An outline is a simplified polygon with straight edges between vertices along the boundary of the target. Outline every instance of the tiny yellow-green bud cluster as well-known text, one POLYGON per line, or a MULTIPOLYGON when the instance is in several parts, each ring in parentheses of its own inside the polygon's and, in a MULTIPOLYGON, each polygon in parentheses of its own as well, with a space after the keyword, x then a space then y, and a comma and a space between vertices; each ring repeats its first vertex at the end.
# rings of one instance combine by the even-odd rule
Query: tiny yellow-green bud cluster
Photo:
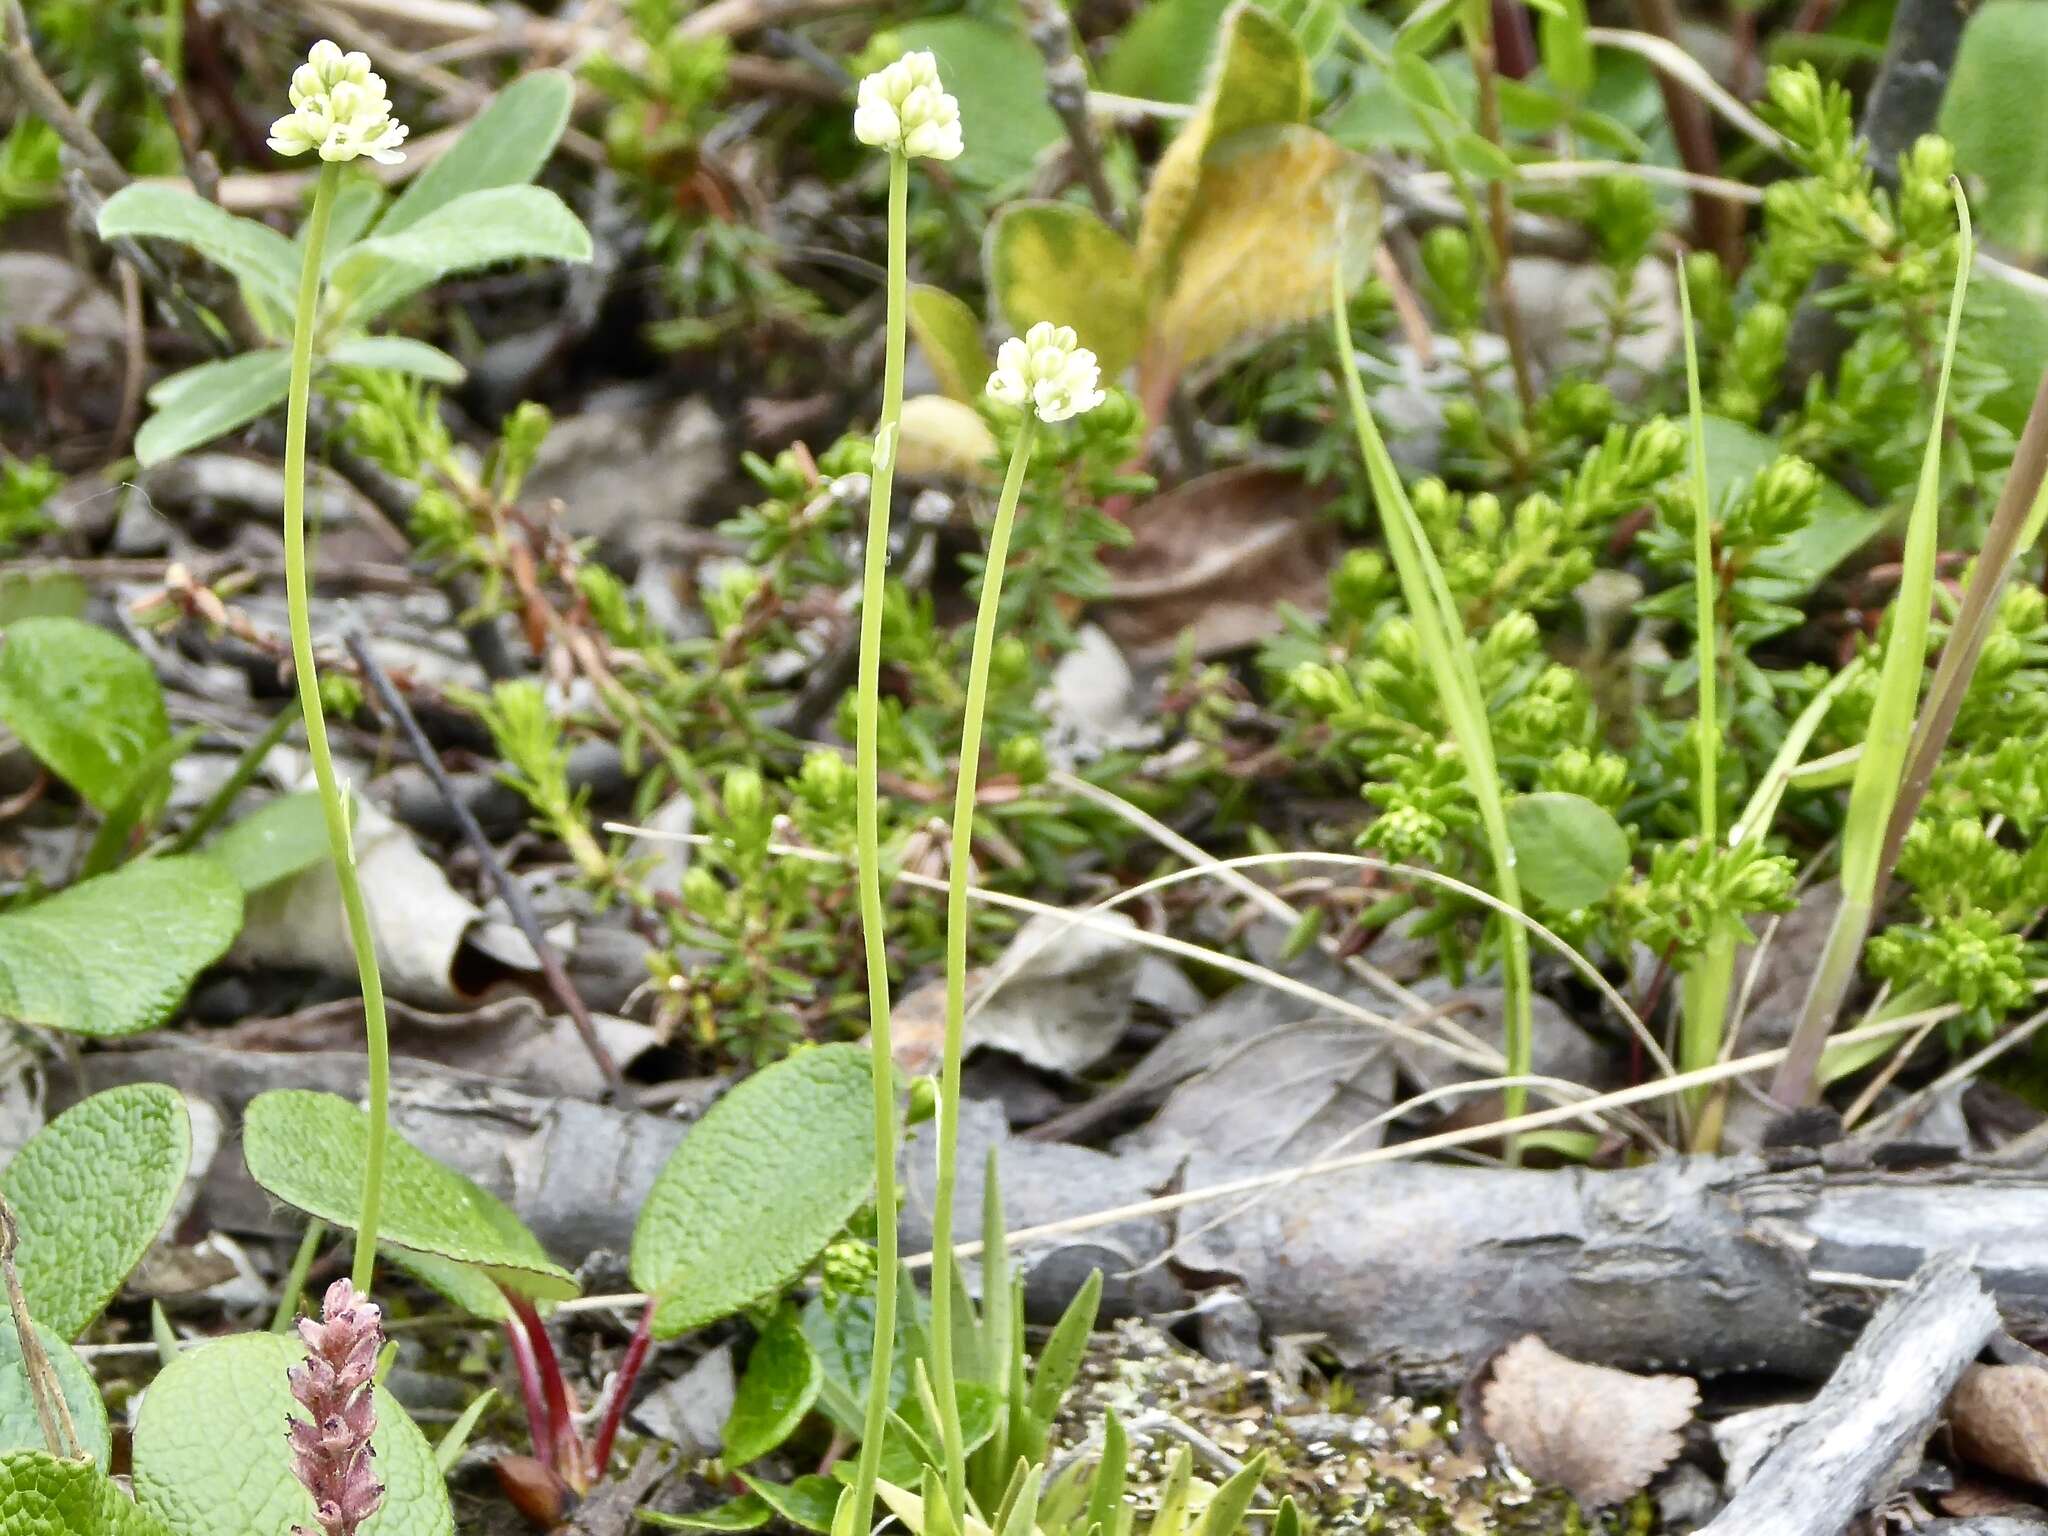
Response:
POLYGON ((870 146, 901 153, 909 158, 956 159, 963 150, 958 101, 941 87, 935 56, 929 50, 915 50, 861 80, 853 127, 857 138, 870 146))
POLYGON ((404 158, 399 148, 410 130, 393 118, 384 80, 370 70, 370 59, 361 52, 345 52, 325 38, 312 47, 307 62, 294 72, 289 94, 294 111, 272 123, 269 147, 288 157, 315 150, 323 161, 344 162, 366 155, 383 165, 396 164, 404 158))
POLYGON ((1024 337, 1007 339, 999 349, 996 367, 985 388, 993 399, 1015 407, 1033 409, 1041 420, 1050 423, 1068 419, 1094 409, 1106 398, 1099 385, 1099 369, 1095 353, 1079 346, 1074 329, 1042 321, 1031 326, 1024 337))

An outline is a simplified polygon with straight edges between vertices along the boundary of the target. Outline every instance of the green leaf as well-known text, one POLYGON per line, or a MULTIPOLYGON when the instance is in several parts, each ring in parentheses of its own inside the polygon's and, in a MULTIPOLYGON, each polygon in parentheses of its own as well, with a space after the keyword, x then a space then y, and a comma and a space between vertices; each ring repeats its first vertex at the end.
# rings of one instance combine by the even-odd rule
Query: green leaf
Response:
POLYGON ((1249 1509, 1264 1471, 1266 1458, 1263 1452, 1254 1456, 1219 1488, 1211 1498, 1195 1528, 1196 1536, 1233 1536, 1249 1509))
POLYGON ((167 1536, 159 1522, 112 1483, 99 1465, 56 1459, 43 1450, 0 1455, 0 1536, 167 1536))
POLYGON ((750 1077, 721 1098, 684 1138, 661 1171, 641 1210, 630 1253, 634 1285, 656 1299, 654 1335, 667 1339, 772 1296, 804 1272, 868 1196, 872 1186, 874 1141, 868 1053, 849 1042, 806 1049, 750 1077))
POLYGON ((970 307, 946 290, 932 285, 910 284, 907 297, 907 324, 936 376, 941 393, 954 400, 971 404, 979 398, 994 367, 984 344, 980 322, 970 307))
POLYGON ((1042 1423, 1050 1425, 1079 1370, 1098 1311, 1102 1289, 1102 1271, 1093 1270, 1068 1305, 1037 1358, 1030 1394, 1029 1412, 1042 1423))
POLYGON ((964 180, 981 187, 1002 186, 1028 176, 1039 154, 1063 137, 1062 125, 1048 103, 1043 58, 1020 27, 964 14, 909 22, 889 30, 886 41, 901 51, 925 49, 934 53, 945 88, 959 100, 964 150, 949 168, 964 180))
POLYGON ((1142 99, 1192 104, 1201 92, 1210 55, 1229 0, 1156 0, 1142 7, 1115 40, 1103 64, 1102 85, 1108 91, 1142 99))
POLYGON ((433 383, 452 386, 461 384, 468 375, 462 364, 441 349, 424 342, 402 336, 365 336, 346 339, 331 347, 323 360, 333 365, 385 370, 418 377, 433 383))
MULTIPOLYGON (((388 198, 382 185, 368 174, 359 174, 343 180, 338 188, 331 213, 322 271, 329 271, 349 247, 364 236, 387 204, 388 198)), ((294 238, 295 260, 302 262, 304 243, 311 227, 309 220, 301 225, 294 238)), ((421 175, 431 174, 436 160, 421 175)))
MULTIPOLYGON (((1810 522, 1773 549, 1776 561, 1792 572, 1799 584, 1792 596, 1813 589, 1830 571, 1876 533, 1886 519, 1884 509, 1865 506, 1834 481, 1822 476, 1820 492, 1810 522)), ((1717 506, 1731 487, 1754 476, 1782 454, 1778 442, 1734 420, 1707 414, 1702 418, 1708 473, 1710 505, 1717 506)))
MULTIPOLYGON (((939 1431, 914 1393, 894 1412, 879 1461, 881 1480, 906 1486, 917 1481, 928 1458, 924 1446, 934 1451, 942 1444, 939 1431)), ((991 1389, 974 1383, 960 1382, 957 1391, 964 1451, 971 1453, 990 1438, 995 1431, 1001 1401, 991 1389)))
POLYGON ((1584 0, 1562 0, 1554 13, 1543 15, 1538 24, 1541 55, 1545 73, 1560 93, 1573 102, 1583 102, 1591 92, 1596 76, 1594 53, 1587 32, 1587 18, 1584 0))
POLYGON ((102 813, 111 810, 128 793, 138 773, 172 738, 162 692, 149 661, 110 630, 72 618, 48 617, 19 620, 0 634, 0 719, 42 763, 102 813))
POLYGON ((142 237, 167 239, 186 245, 235 276, 263 300, 289 315, 293 309, 299 273, 291 242, 261 223, 228 213, 190 191, 174 186, 137 182, 117 191, 102 207, 96 224, 101 238, 142 237))
POLYGON ((780 1485, 740 1472, 740 1479, 779 1516, 800 1528, 819 1533, 829 1533, 844 1486, 832 1478, 816 1474, 801 1475, 786 1485, 780 1485))
POLYGON ((674 1514, 644 1509, 636 1511, 638 1519, 644 1523, 664 1528, 689 1531, 740 1532, 756 1530, 768 1523, 775 1511, 758 1493, 750 1493, 704 1510, 681 1514, 674 1514))
POLYGON ((0 1017, 95 1037, 124 1036, 159 1026, 176 1011, 197 975, 223 955, 241 928, 241 892, 229 875, 204 857, 171 857, 141 860, 69 888, 30 907, 0 912, 0 1017))
MULTIPOLYGON (((98 1467, 110 1465, 111 1433, 104 1403, 89 1371, 64 1339, 40 1324, 36 1331, 57 1377, 81 1445, 98 1467)), ((47 1448, 18 1334, 10 1322, 0 1317, 0 1453, 47 1448)))
POLYGON ((502 90, 444 154, 428 164, 397 199, 377 230, 380 238, 399 234, 461 197, 476 191, 529 184, 547 162, 567 125, 574 96, 574 82, 566 72, 551 69, 532 72, 502 90))
POLYGON ((204 847, 204 854, 233 876, 246 896, 300 873, 330 856, 322 801, 315 790, 276 797, 228 827, 204 847))
MULTIPOLYGON (((871 1296, 828 1297, 822 1294, 811 1299, 801 1311, 801 1326, 820 1363, 822 1376, 818 1405, 843 1432, 857 1437, 863 1431, 866 1389, 873 1372, 874 1307, 871 1296)), ((914 1286, 905 1284, 900 1291, 896 1340, 891 1362, 890 1405, 903 1401, 910 1394, 913 1363, 924 1355, 925 1344, 923 1296, 914 1286)))
POLYGON ((393 1245, 380 1245, 380 1256, 411 1275, 473 1317, 495 1323, 505 1323, 513 1318, 514 1312, 502 1289, 486 1272, 467 1264, 393 1245))
MULTIPOLYGON (((472 1182, 393 1135, 387 1147, 380 1238, 385 1243, 473 1266, 513 1291, 544 1300, 561 1300, 578 1292, 574 1276, 554 1263, 508 1207, 472 1182)), ((359 1225, 361 1185, 368 1144, 368 1115, 338 1095, 302 1090, 264 1092, 249 1103, 244 1119, 244 1157, 252 1177, 273 1196, 304 1212, 352 1232, 359 1225)))
POLYGON ((2048 370, 2048 296, 1982 271, 1972 283, 1976 300, 1996 318, 1975 328, 1973 335, 1978 347, 2006 375, 2006 387, 1985 402, 1985 413, 2016 436, 2021 430, 2043 373, 2048 370))
POLYGON ((1007 323, 1020 334, 1041 319, 1073 326, 1082 345, 1094 350, 1106 379, 1116 380, 1139 356, 1146 324, 1147 299, 1131 245, 1092 212, 1065 203, 1015 202, 1004 208, 990 228, 986 253, 988 285, 1007 323))
POLYGON ((792 1312, 784 1311, 761 1333, 752 1349, 724 1431, 722 1460, 728 1468, 742 1467, 777 1448, 793 1433, 816 1400, 823 1382, 823 1367, 792 1312))
POLYGON ((156 410, 137 432, 134 447, 138 463, 146 469, 218 438, 255 420, 285 400, 289 388, 290 359, 283 349, 263 349, 221 361, 202 364, 165 379, 152 389, 149 397, 156 410))
POLYGON ((1583 796, 1559 791, 1521 795, 1508 803, 1505 812, 1515 857, 1515 866, 1524 890, 1536 899, 1561 910, 1574 910, 1599 900, 1627 873, 1631 860, 1627 836, 1608 811, 1583 796))
POLYGON ((441 206, 398 233, 376 235, 357 244, 336 267, 332 283, 358 324, 448 276, 520 260, 535 259, 588 262, 592 250, 589 232, 555 193, 532 186, 507 186, 471 192, 441 206))
POLYGON ((2048 20, 2036 0, 1987 0, 1968 20, 1941 103, 1938 131, 1954 145, 1958 171, 1974 182, 1972 204, 1984 234, 2013 257, 2030 262, 2048 252, 2048 164, 2044 164, 2042 146, 2048 143, 2048 95, 2040 86, 2048 76, 2048 20))
POLYGON ((16 1214, 21 1233, 16 1265, 31 1317, 61 1338, 75 1338, 91 1324, 157 1239, 170 1215, 191 1157, 191 1130, 185 1103, 175 1090, 158 1083, 110 1088, 66 1110, 28 1141, 0 1174, 0 1191, 16 1214))
MULTIPOLYGON (((285 1334, 253 1333, 230 1336, 184 1354, 155 1378, 144 1398, 133 1442, 133 1479, 139 1501, 157 1515, 175 1536, 280 1536, 294 1525, 315 1529, 313 1498, 293 1475, 285 1428, 288 1417, 304 1417, 290 1395, 286 1372, 307 1356, 303 1345, 285 1334)), ((399 1403, 381 1387, 376 1387, 373 1444, 376 1472, 386 1491, 382 1508, 360 1527, 364 1536, 452 1536, 454 1526, 447 1490, 430 1445, 399 1403)))

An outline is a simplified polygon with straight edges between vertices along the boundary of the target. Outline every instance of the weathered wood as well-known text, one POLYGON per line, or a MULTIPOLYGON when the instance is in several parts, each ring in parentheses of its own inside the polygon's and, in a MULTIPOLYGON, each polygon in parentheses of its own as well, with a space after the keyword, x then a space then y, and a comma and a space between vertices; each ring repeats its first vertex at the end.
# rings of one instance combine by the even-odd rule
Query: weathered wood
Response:
POLYGON ((1862 1511, 1894 1492, 1901 1462, 1924 1442, 1951 1388, 1998 1326, 1998 1312, 1963 1256, 1951 1253, 1930 1259, 1906 1288, 1887 1302, 1811 1404, 1805 1416, 1703 1532, 1701 1536, 1836 1536, 1862 1511))
MULTIPOLYGON (((1495 1349, 1531 1330, 1565 1355, 1624 1367, 1710 1374, 1760 1368, 1819 1381, 1833 1369, 1877 1306, 1934 1252, 1972 1252, 2015 1333, 2048 1333, 2048 1174, 1965 1165, 1900 1173, 1811 1163, 1784 1169, 1750 1158, 1690 1158, 1619 1172, 1502 1170, 1394 1162, 1286 1185, 1258 1197, 1128 1218, 1019 1252, 1033 1315, 1054 1316, 1093 1267, 1106 1271, 1105 1314, 1170 1312, 1227 1287, 1243 1293, 1271 1335, 1319 1335, 1351 1369, 1417 1389, 1457 1386, 1495 1349)), ((401 1063, 394 1076, 394 1123, 402 1135, 508 1200, 557 1257, 574 1265, 596 1250, 624 1253, 650 1182, 686 1127, 676 1119, 518 1093, 469 1075, 401 1063)), ((1258 1171, 1239 1162, 1152 1152, 1128 1155, 1011 1139, 993 1105, 969 1103, 962 1124, 960 1208, 977 1211, 985 1152, 996 1150, 1009 1228, 1059 1221, 1258 1171)), ((256 1091, 303 1085, 359 1096, 364 1082, 360 1054, 275 1055, 184 1045, 83 1057, 83 1079, 54 1084, 56 1102, 121 1081, 162 1080, 215 1103, 231 1127, 256 1091)), ((288 1234, 292 1228, 228 1153, 207 1179, 198 1218, 227 1230, 288 1234)), ((905 1154, 904 1251, 927 1245, 932 1135, 924 1127, 905 1154)))

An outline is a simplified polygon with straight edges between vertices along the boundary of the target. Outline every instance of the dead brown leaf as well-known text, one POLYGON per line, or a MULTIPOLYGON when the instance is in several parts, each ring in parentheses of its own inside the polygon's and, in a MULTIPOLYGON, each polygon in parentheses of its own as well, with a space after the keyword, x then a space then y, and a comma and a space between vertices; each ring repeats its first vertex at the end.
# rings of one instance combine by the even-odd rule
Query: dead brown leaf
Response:
POLYGON ((2029 1365, 1971 1366, 1954 1390, 1948 1408, 1953 1441, 1958 1454, 1980 1467, 2040 1486, 2048 1486, 2048 1371, 2029 1365))
POLYGON ((1103 610, 1104 625, 1135 662, 1155 662, 1172 656, 1184 631, 1191 631, 1196 655, 1210 656, 1253 645, 1279 630, 1276 604, 1284 601, 1313 614, 1326 608, 1328 577, 1338 552, 1337 532, 1321 511, 1329 498, 1291 472, 1260 466, 1243 466, 1200 477, 1133 509, 1125 519, 1135 540, 1131 547, 1104 555, 1112 583, 1103 610))
POLYGON ((1696 1382, 1681 1376, 1645 1376, 1572 1360, 1552 1350, 1534 1333, 1517 1340, 1498 1356, 1482 1395, 1482 1425, 1487 1434, 1506 1447, 1530 1476, 1564 1486, 1587 1509, 1618 1503, 1638 1491, 1677 1456, 1700 1398, 1696 1382))

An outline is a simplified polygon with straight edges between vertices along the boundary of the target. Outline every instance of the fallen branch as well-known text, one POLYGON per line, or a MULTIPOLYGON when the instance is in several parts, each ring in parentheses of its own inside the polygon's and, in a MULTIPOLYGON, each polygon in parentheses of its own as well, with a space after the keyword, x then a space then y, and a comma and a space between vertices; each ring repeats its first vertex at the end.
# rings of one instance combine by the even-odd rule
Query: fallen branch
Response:
POLYGON ((1998 1312, 1965 1259, 1950 1252, 1933 1258, 1881 1310, 1794 1428, 1701 1536, 1836 1536, 1862 1511, 1890 1496, 1901 1458, 1924 1441, 1952 1387, 1998 1327, 1998 1312))

